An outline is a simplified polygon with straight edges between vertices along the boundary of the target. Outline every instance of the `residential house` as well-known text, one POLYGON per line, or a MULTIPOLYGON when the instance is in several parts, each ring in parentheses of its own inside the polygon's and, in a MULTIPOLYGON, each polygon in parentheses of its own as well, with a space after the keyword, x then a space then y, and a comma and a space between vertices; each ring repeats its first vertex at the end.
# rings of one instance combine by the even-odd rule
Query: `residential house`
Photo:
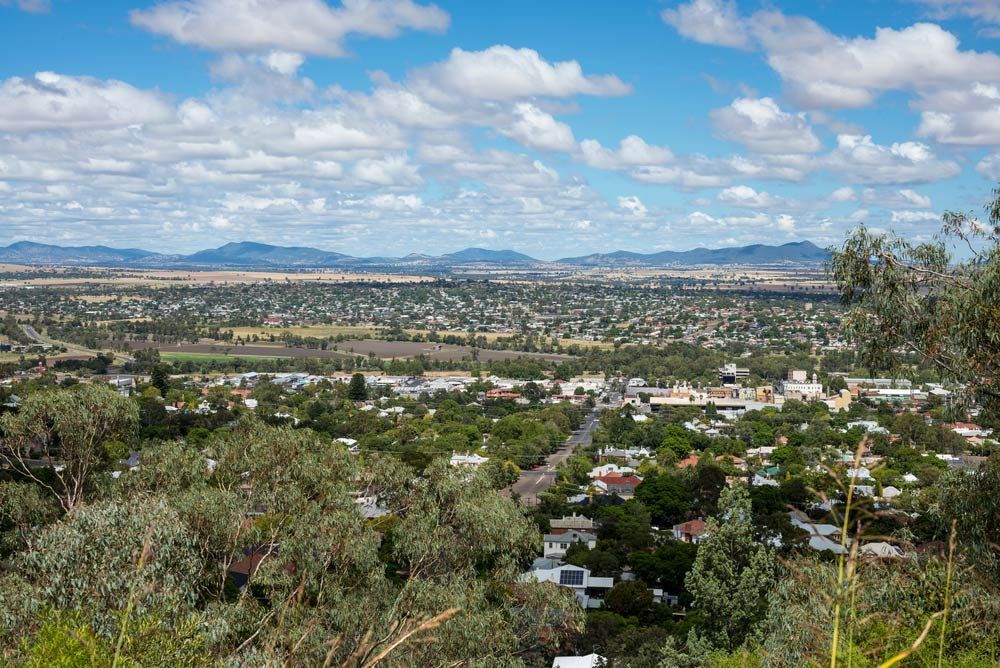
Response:
POLYGON ((600 476, 595 479, 593 485, 600 491, 606 494, 616 494, 623 498, 629 498, 634 495, 635 488, 643 481, 635 475, 627 475, 627 476, 611 474, 611 475, 600 476))
POLYGON ((590 518, 575 513, 568 517, 565 516, 558 519, 554 518, 549 521, 550 529, 550 533, 554 535, 559 535, 571 530, 590 532, 594 529, 594 521, 590 518))
POLYGON ((872 542, 862 546, 860 551, 863 556, 885 559, 890 559, 901 558, 905 555, 903 551, 899 546, 884 542, 872 542))
POLYGON ((478 469, 478 467, 489 460, 489 458, 473 453, 466 452, 465 454, 454 453, 449 462, 451 466, 459 466, 474 469, 478 469))
POLYGON ((596 668, 605 665, 605 658, 593 652, 592 654, 579 656, 558 656, 553 659, 552 668, 596 668))
POLYGON ((608 463, 596 466, 588 474, 591 479, 595 479, 604 476, 615 475, 622 476, 634 474, 636 472, 633 468, 625 466, 620 466, 614 463, 608 463))
POLYGON ((561 565, 549 568, 535 566, 545 566, 547 560, 539 560, 533 566, 532 570, 521 576, 521 582, 549 582, 571 589, 582 606, 586 608, 600 608, 603 603, 603 595, 614 586, 614 579, 610 577, 593 577, 589 569, 569 564, 561 565))
POLYGON ((576 543, 584 543, 590 550, 596 547, 597 536, 593 533, 570 530, 563 533, 557 534, 545 534, 543 537, 543 556, 547 558, 561 558, 565 556, 570 546, 576 543))
POLYGON ((696 519, 675 525, 672 528, 674 539, 687 543, 700 544, 705 539, 706 535, 707 523, 702 519, 696 519))
POLYGON ((790 521, 792 525, 805 531, 809 534, 808 547, 817 551, 830 551, 836 554, 846 554, 849 550, 839 543, 841 528, 827 523, 814 523, 804 513, 789 510, 790 521))

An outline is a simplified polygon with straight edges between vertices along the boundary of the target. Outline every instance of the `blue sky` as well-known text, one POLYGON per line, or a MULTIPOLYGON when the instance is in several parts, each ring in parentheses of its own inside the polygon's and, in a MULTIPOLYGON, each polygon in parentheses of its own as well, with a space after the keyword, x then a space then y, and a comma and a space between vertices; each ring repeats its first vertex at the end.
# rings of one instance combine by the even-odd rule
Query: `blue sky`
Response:
POLYGON ((653 2, 423 2, 416 0, 165 0, 154 2, 0 0, 0 244, 24 239, 68 245, 100 243, 180 253, 240 240, 313 246, 359 255, 450 252, 467 246, 513 248, 545 259, 619 249, 641 251, 803 240, 834 244, 859 222, 921 240, 932 237, 945 210, 979 211, 1000 173, 1000 4, 989 0, 939 0, 803 2, 708 0, 653 2))

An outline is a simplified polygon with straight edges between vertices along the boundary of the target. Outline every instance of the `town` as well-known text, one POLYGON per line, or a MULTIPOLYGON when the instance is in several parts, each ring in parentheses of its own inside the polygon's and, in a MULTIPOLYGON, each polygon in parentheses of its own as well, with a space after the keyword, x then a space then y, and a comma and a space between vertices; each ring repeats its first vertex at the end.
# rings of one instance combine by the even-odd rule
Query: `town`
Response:
MULTIPOLYGON (((199 454, 209 472, 219 465, 218 438, 250 420, 267 428, 309 432, 363 466, 387 456, 427 476, 439 464, 516 502, 537 532, 511 583, 549 583, 571 593, 585 619, 574 660, 628 660, 705 623, 693 570, 699 549, 719 528, 720 512, 747 512, 746 539, 779 555, 808 554, 824 563, 842 557, 906 563, 919 555, 940 553, 940 532, 926 519, 928 500, 951 471, 975 471, 1000 449, 991 419, 967 399, 966 388, 914 359, 904 376, 876 376, 866 369, 841 327, 843 307, 828 297, 795 295, 732 285, 710 291, 621 280, 567 284, 565 280, 507 283, 457 278, 405 286, 371 283, 360 277, 358 282, 329 286, 264 281, 239 285, 139 287, 128 290, 85 282, 65 286, 8 285, 1 292, 4 360, 0 410, 17 413, 48 389, 102 385, 137 408, 140 439, 199 454), (865 529, 842 536, 845 495, 865 529)), ((282 543, 270 540, 224 556, 228 587, 248 588, 282 543)), ((350 490, 360 516, 377 528, 396 515, 393 496, 369 484, 350 490)), ((101 463, 93 473, 123 483, 149 468, 147 449, 131 445, 101 463)), ((247 507, 246 518, 267 518, 274 510, 258 500, 247 507)))

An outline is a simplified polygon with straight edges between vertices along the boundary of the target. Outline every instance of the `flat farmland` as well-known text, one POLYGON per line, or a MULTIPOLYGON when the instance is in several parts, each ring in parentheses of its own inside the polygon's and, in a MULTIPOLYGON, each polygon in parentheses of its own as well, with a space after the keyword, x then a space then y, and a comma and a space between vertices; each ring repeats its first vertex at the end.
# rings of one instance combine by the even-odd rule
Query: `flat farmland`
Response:
MULTIPOLYGON (((422 342, 406 342, 371 340, 349 340, 337 344, 337 350, 363 355, 373 354, 377 357, 385 359, 394 358, 411 358, 422 354, 432 359, 451 360, 458 360, 472 356, 472 347, 422 342)), ((478 358, 482 361, 495 361, 522 357, 555 361, 571 359, 571 356, 566 355, 539 353, 531 353, 516 351, 479 349, 478 358)))
MULTIPOLYGON (((242 346, 218 343, 170 344, 160 344, 149 342, 132 342, 132 349, 158 348, 163 354, 180 355, 199 355, 279 358, 284 357, 346 358, 373 354, 380 359, 409 359, 422 355, 434 360, 453 361, 472 358, 472 351, 470 347, 420 342, 405 342, 370 340, 349 340, 336 344, 336 349, 323 350, 258 344, 242 346)), ((523 358, 557 361, 572 359, 567 355, 479 349, 478 357, 479 361, 494 361, 523 358)))
MULTIPOLYGON (((247 338, 256 335, 263 340, 272 336, 278 337, 286 333, 293 336, 312 337, 323 339, 339 335, 352 336, 378 336, 379 330, 375 327, 340 325, 303 325, 284 327, 265 327, 255 326, 222 328, 231 331, 235 337, 247 338)), ((579 339, 559 339, 562 346, 576 345, 604 349, 610 349, 614 347, 613 343, 605 341, 591 341, 579 339)), ((512 338, 514 333, 488 332, 475 332, 475 336, 484 338, 491 343, 498 340, 512 338)), ((452 336, 467 337, 470 333, 460 330, 438 330, 438 337, 452 336)), ((428 335, 428 330, 407 328, 402 331, 412 335, 428 335)))

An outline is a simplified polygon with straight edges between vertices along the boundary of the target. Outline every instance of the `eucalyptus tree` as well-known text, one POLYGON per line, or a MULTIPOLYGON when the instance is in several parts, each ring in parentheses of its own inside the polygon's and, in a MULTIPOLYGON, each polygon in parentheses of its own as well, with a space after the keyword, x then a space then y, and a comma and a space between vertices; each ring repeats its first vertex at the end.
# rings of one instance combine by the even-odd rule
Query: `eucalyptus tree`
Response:
POLYGON ((949 212, 944 215, 942 232, 934 242, 913 243, 893 234, 876 234, 860 226, 832 256, 831 270, 843 302, 851 307, 845 321, 846 329, 859 346, 862 363, 873 369, 902 370, 906 353, 917 353, 923 362, 936 368, 940 375, 966 385, 972 395, 993 409, 1000 407, 1000 189, 996 189, 985 208, 985 221, 970 214, 949 212), (957 258, 950 249, 961 249, 963 257, 957 258))
POLYGON ((55 496, 66 513, 78 509, 91 491, 93 475, 117 453, 105 446, 110 443, 135 443, 140 415, 136 403, 121 396, 107 384, 76 385, 70 389, 51 390, 34 393, 27 397, 17 413, 7 413, 0 417, 0 458, 18 474, 32 481, 55 496))

